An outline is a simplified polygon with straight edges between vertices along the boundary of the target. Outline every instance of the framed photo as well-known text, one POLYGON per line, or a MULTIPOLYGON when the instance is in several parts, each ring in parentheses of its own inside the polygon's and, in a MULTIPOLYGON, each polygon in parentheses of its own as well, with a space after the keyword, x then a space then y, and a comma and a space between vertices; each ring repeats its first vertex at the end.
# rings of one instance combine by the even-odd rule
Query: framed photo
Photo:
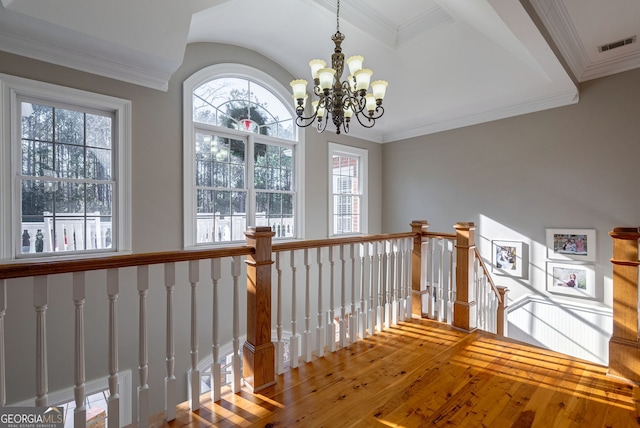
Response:
POLYGON ((514 241, 502 241, 494 240, 492 243, 492 271, 497 274, 521 277, 523 270, 523 249, 522 242, 514 241))
POLYGON ((583 298, 596 299, 595 284, 595 274, 593 265, 552 262, 547 262, 546 271, 547 269, 547 291, 551 293, 583 298))
POLYGON ((546 229, 547 258, 555 260, 571 260, 591 262, 596 262, 596 234, 595 229, 546 229))

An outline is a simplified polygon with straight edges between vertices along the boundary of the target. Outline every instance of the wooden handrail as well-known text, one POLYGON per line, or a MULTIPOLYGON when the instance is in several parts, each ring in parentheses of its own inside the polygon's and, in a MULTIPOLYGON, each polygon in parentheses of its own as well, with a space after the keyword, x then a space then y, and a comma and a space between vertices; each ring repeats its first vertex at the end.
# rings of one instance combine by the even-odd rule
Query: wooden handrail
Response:
POLYGON ((272 248, 273 252, 281 252, 295 250, 314 248, 334 246, 352 244, 357 244, 395 239, 412 238, 416 236, 416 234, 409 232, 405 232, 401 233, 368 235, 337 238, 319 239, 315 240, 293 241, 283 242, 277 243, 273 243, 272 248))
MULTIPOLYGON (((252 247, 245 245, 201 250, 191 250, 115 255, 106 255, 77 260, 50 260, 26 259, 22 261, 12 261, 8 263, 0 263, 0 279, 6 279, 97 270, 187 261, 249 255, 254 251, 252 247)), ((409 232, 402 233, 367 235, 339 238, 293 241, 277 243, 273 244, 273 251, 278 252, 302 249, 371 242, 414 237, 415 233, 409 232)))
POLYGON ((422 235, 424 237, 440 239, 452 240, 456 240, 457 236, 455 233, 430 232, 423 232, 422 235))
POLYGON ((489 272, 484 261, 481 256, 476 246, 475 250, 475 254, 484 272, 485 276, 488 280, 498 300, 498 303, 501 304, 502 302, 501 295, 491 276, 490 277, 489 272))
POLYGON ((246 245, 239 246, 200 250, 191 250, 145 253, 103 256, 78 260, 50 260, 44 261, 36 259, 29 259, 24 261, 0 264, 0 279, 6 279, 77 272, 138 266, 217 258, 249 255, 253 253, 254 249, 246 245))

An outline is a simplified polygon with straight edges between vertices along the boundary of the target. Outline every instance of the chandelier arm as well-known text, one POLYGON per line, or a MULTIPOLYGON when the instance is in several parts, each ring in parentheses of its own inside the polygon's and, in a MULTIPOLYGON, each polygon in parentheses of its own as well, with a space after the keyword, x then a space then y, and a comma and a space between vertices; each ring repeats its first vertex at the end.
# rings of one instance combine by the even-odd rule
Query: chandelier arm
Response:
POLYGON ((328 123, 328 118, 322 119, 321 117, 319 120, 318 118, 317 126, 316 128, 318 133, 322 133, 325 130, 328 123))
POLYGON ((299 117, 301 116, 297 117, 296 118, 295 122, 297 126, 302 127, 307 127, 313 124, 316 120, 316 116, 315 115, 307 118, 299 117), (309 121, 306 124, 305 121, 309 121))
POLYGON ((384 109, 381 104, 380 106, 379 104, 374 111, 374 114, 369 116, 368 117, 374 120, 376 120, 383 116, 384 112, 384 109))
POLYGON ((372 128, 375 124, 375 119, 372 119, 367 116, 363 114, 355 114, 354 116, 356 117, 361 126, 362 126, 366 128, 372 128), (363 116, 367 119, 367 123, 363 122, 362 117, 363 116))

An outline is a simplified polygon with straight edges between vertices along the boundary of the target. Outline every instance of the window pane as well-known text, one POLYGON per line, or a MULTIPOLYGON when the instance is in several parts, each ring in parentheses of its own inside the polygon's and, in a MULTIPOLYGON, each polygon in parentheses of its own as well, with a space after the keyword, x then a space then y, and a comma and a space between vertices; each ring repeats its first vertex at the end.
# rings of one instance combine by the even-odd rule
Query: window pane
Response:
POLYGON ((291 168, 292 162, 292 149, 273 145, 260 144, 256 144, 255 157, 254 184, 256 189, 260 189, 281 190, 288 191, 292 190, 292 172, 291 168))
POLYGON ((103 216, 108 216, 112 215, 113 185, 109 184, 86 184, 86 200, 87 214, 93 214, 103 216))
POLYGON ((55 148, 55 168, 56 176, 60 178, 84 178, 85 173, 84 168, 84 148, 78 146, 63 144, 57 144, 55 148))
POLYGON ((89 148, 87 151, 87 160, 86 158, 87 167, 86 176, 89 178, 99 180, 112 180, 111 169, 112 151, 110 150, 94 148, 89 148))
POLYGON ((53 212, 53 191, 55 184, 51 182, 39 180, 22 180, 22 222, 38 221, 42 221, 43 212, 53 212))
POLYGON ((84 145, 84 113, 81 112, 57 108, 54 115, 55 119, 55 141, 63 143, 84 145))
POLYGON ((89 146, 110 149, 112 146, 112 121, 111 117, 92 114, 86 114, 87 139, 86 144, 89 146))
POLYGON ((54 167, 53 156, 53 144, 49 143, 30 140, 22 140, 22 174, 28 176, 53 176, 54 167))
POLYGON ((57 214, 60 213, 73 213, 77 215, 84 215, 85 209, 85 189, 84 184, 73 183, 69 182, 59 182, 55 194, 54 200, 55 208, 54 212, 57 214))
POLYGON ((337 153, 332 156, 332 182, 333 204, 333 234, 352 233, 361 233, 361 209, 360 204, 361 200, 360 189, 360 157, 356 155, 352 155, 341 153, 337 153))
POLYGON ((295 136, 292 115, 283 103, 269 90, 258 84, 242 78, 225 77, 211 80, 205 83, 193 91, 193 121, 199 123, 203 123, 265 135, 292 140, 295 136))
POLYGON ((22 132, 22 138, 32 140, 53 142, 53 108, 51 107, 25 102, 21 102, 22 132))

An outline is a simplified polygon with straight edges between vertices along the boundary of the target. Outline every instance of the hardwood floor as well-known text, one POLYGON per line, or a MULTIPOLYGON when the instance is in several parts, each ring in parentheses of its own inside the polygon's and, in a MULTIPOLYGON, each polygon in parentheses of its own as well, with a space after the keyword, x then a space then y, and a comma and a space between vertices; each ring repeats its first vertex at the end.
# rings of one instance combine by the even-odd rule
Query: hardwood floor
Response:
POLYGON ((225 393, 220 403, 211 403, 207 395, 203 395, 199 412, 189 412, 187 403, 181 405, 175 421, 167 424, 159 414, 151 425, 157 427, 378 427, 411 427, 440 426, 473 427, 640 427, 640 394, 637 387, 608 376, 604 367, 479 331, 467 334, 429 320, 412 320, 343 349, 290 370, 278 377, 278 384, 255 395, 245 390, 238 394, 225 393))

